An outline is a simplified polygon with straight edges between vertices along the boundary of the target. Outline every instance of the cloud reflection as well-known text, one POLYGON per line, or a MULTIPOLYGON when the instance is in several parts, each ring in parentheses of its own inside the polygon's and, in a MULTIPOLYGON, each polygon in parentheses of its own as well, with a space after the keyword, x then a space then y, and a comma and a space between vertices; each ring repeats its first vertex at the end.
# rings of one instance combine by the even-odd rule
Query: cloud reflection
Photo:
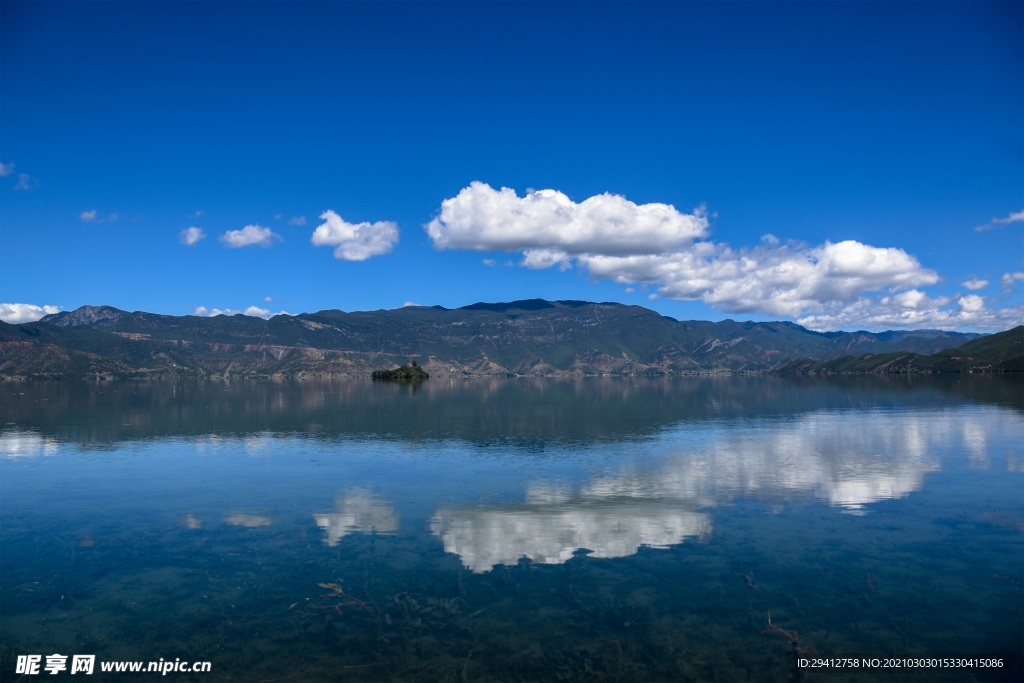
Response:
POLYGON ((498 564, 515 564, 523 556, 536 563, 559 564, 569 560, 577 550, 588 549, 594 557, 611 558, 633 555, 642 546, 663 548, 684 542, 685 538, 707 534, 711 530, 708 516, 694 511, 674 509, 671 501, 625 501, 577 500, 563 503, 535 503, 509 508, 439 509, 431 521, 431 530, 443 540, 446 551, 459 555, 464 565, 473 572, 480 573, 488 571, 498 564))
POLYGON ((32 457, 40 455, 54 455, 58 450, 59 445, 57 440, 49 437, 44 437, 34 432, 23 431, 0 432, 0 457, 32 457))
POLYGON ((392 534, 397 531, 399 524, 399 516, 392 506, 386 501, 375 497, 366 489, 351 489, 337 492, 335 500, 335 513, 314 513, 314 518, 318 527, 326 531, 325 543, 333 548, 346 535, 359 532, 364 533, 392 534))
POLYGON ((881 500, 901 498, 921 488, 926 474, 940 469, 939 449, 954 443, 966 443, 974 433, 971 422, 945 420, 934 415, 899 413, 839 413, 823 412, 804 416, 791 423, 766 425, 752 430, 723 432, 702 451, 671 454, 662 470, 635 475, 620 475, 616 481, 596 481, 592 487, 605 492, 634 489, 649 495, 681 497, 706 506, 737 497, 784 499, 808 495, 833 505, 856 509, 881 500))
POLYGON ((273 523, 271 517, 263 515, 237 514, 233 514, 225 517, 225 522, 232 525, 250 528, 257 528, 269 526, 273 523))
MULTIPOLYGON (((574 488, 558 482, 540 480, 528 484, 525 503, 501 507, 440 508, 431 521, 431 531, 474 572, 485 572, 500 564, 514 564, 522 558, 549 564, 566 562, 579 549, 589 549, 594 557, 621 557, 633 554, 642 546, 662 548, 711 533, 712 521, 704 510, 740 497, 772 501, 817 500, 859 515, 872 503, 904 497, 922 488, 928 473, 938 471, 944 451, 966 453, 974 466, 987 461, 988 443, 1012 443, 1014 426, 1006 424, 997 413, 925 413, 874 411, 811 413, 793 421, 755 423, 748 429, 725 428, 697 442, 687 435, 671 441, 659 455, 630 459, 617 469, 607 471, 574 488)), ((1009 464, 1019 460, 1008 455, 1009 464)))

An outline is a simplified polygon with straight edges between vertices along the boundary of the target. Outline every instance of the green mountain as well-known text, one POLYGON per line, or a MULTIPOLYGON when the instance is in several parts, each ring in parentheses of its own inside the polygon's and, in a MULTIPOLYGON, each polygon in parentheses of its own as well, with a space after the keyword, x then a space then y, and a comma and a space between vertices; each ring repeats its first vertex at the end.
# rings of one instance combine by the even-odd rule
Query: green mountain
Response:
POLYGON ((928 373, 1019 372, 1024 371, 1024 325, 1013 329, 975 339, 955 348, 947 349, 928 355, 910 352, 870 353, 858 356, 846 356, 826 360, 800 359, 783 365, 777 371, 783 374, 869 374, 928 373))
POLYGON ((321 377, 367 375, 374 369, 393 367, 415 359, 434 378, 453 374, 494 375, 684 374, 689 373, 763 372, 799 358, 830 359, 853 353, 911 352, 930 355, 981 336, 930 330, 915 331, 818 333, 789 322, 679 321, 642 307, 610 303, 532 299, 505 303, 479 303, 457 309, 416 306, 368 312, 323 311, 293 316, 280 315, 267 320, 242 315, 209 317, 163 315, 89 306, 48 316, 35 323, 0 326, 0 379, 76 378, 269 377, 321 377))

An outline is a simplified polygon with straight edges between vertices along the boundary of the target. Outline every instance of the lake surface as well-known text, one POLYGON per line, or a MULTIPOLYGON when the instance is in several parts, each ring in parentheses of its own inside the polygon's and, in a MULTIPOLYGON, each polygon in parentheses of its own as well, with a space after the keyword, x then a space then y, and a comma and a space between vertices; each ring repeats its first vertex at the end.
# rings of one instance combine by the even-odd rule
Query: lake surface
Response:
MULTIPOLYGON (((419 386, 386 383, 6 384, 0 391, 0 680, 103 679, 103 675, 18 675, 18 656, 94 654, 97 661, 210 661, 210 673, 168 673, 164 681, 929 681, 1020 680, 1024 635, 1024 385, 1020 376, 944 378, 752 378, 433 379, 419 386), (800 670, 798 658, 1002 657, 1003 668, 800 670)), ((153 674, 123 674, 115 680, 156 680, 153 674)))

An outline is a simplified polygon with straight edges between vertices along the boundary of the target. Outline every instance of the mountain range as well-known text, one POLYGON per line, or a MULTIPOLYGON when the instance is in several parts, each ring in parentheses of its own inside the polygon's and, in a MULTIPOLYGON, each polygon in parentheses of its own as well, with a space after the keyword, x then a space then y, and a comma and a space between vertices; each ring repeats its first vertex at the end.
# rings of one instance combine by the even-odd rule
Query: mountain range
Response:
POLYGON ((815 332, 789 322, 681 321, 632 304, 532 299, 502 303, 478 303, 455 309, 421 306, 365 312, 323 311, 263 319, 244 315, 176 316, 124 311, 108 306, 86 306, 19 325, 0 323, 0 379, 134 378, 335 377, 364 375, 415 360, 433 376, 483 375, 697 374, 784 371, 798 373, 859 371, 876 372, 906 371, 907 362, 876 366, 871 363, 844 370, 842 365, 826 365, 846 355, 860 358, 894 354, 905 360, 945 352, 946 366, 917 362, 916 371, 956 371, 955 357, 946 351, 972 341, 998 349, 999 360, 988 369, 1013 369, 998 364, 1020 354, 1021 329, 989 336, 934 330, 871 332, 815 332))

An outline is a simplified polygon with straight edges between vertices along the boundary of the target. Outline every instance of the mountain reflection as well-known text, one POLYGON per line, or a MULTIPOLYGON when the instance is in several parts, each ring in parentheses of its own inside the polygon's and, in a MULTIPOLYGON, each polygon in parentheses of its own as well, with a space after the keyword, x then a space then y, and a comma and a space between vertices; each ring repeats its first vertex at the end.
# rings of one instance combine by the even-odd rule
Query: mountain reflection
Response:
POLYGON ((391 534, 397 531, 399 526, 399 515, 388 502, 373 496, 369 491, 362 489, 352 489, 338 492, 335 499, 335 513, 313 513, 317 526, 325 530, 327 534, 323 541, 329 546, 334 547, 345 536, 352 533, 366 533, 391 534))
POLYGON ((667 452, 638 464, 636 457, 618 468, 598 475, 574 489, 554 481, 536 480, 527 486, 525 503, 506 506, 440 507, 431 522, 431 531, 442 539, 446 551, 457 554, 468 569, 484 573, 499 564, 514 564, 522 558, 545 564, 564 563, 580 550, 589 550, 594 557, 611 558, 634 554, 642 546, 662 548, 712 533, 709 508, 742 497, 773 501, 819 500, 858 514, 871 503, 906 496, 922 488, 927 474, 940 469, 940 452, 951 447, 971 453, 983 452, 985 434, 1011 444, 1015 427, 989 411, 977 415, 891 412, 823 413, 806 415, 787 423, 767 422, 744 431, 722 430, 700 444, 700 449, 672 450, 673 446, 693 443, 687 439, 673 440, 667 452))
POLYGON ((249 381, 244 382, 132 383, 39 382, 21 385, 0 402, 0 432, 14 429, 86 448, 107 449, 125 441, 179 436, 194 439, 264 435, 300 435, 315 439, 362 438, 417 441, 452 440, 477 444, 511 443, 534 447, 539 443, 608 443, 630 438, 645 437, 683 422, 777 418, 826 410, 867 410, 895 405, 931 408, 981 401, 1024 413, 1024 396, 1017 377, 960 375, 941 377, 602 377, 567 379, 521 378, 431 379, 415 393, 390 384, 358 379, 319 382, 249 381))
POLYGON ((195 384, 191 386, 111 384, 29 385, 0 402, 0 456, 21 459, 11 471, 52 464, 27 458, 67 451, 86 456, 62 460, 87 476, 108 460, 123 461, 172 486, 192 487, 197 472, 209 472, 210 487, 175 513, 186 530, 210 529, 217 519, 234 527, 288 529, 290 509, 309 527, 311 515, 327 547, 354 533, 396 534, 402 517, 421 534, 425 527, 473 573, 524 559, 558 565, 583 550, 599 558, 625 558, 643 547, 664 548, 715 533, 715 507, 740 499, 757 499, 778 510, 779 503, 824 504, 862 515, 880 501, 902 498, 922 489, 929 475, 954 462, 977 469, 1024 470, 1019 378, 954 378, 592 378, 577 380, 499 379, 427 382, 416 393, 384 382, 195 384), (267 498, 248 489, 271 476, 276 499, 326 501, 334 494, 334 504, 312 503, 276 508, 273 518, 245 502, 267 498), (129 456, 112 459, 92 457, 95 449, 119 450, 129 456), (473 500, 514 501, 506 504, 470 505, 473 500), (350 487, 335 492, 335 481, 351 482, 350 487), (213 513, 202 496, 215 497, 213 513), (172 448, 149 448, 166 440, 172 448))

